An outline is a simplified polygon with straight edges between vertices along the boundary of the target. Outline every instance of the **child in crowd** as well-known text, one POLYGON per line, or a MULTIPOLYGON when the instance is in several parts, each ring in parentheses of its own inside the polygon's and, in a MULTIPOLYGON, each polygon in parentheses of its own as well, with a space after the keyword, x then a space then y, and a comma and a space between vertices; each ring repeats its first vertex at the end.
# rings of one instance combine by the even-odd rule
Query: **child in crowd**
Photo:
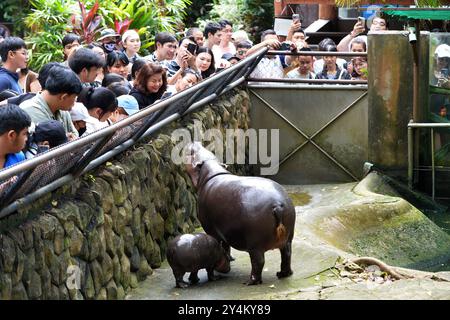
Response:
POLYGON ((114 123, 121 120, 126 118, 134 114, 139 111, 139 106, 137 101, 133 96, 129 95, 122 95, 117 98, 118 103, 118 107, 115 112, 111 115, 109 119, 114 123))
POLYGON ((65 143, 69 141, 68 140, 64 128, 61 122, 54 120, 50 120, 39 123, 35 128, 34 132, 29 137, 25 153, 25 157, 28 159, 32 158, 38 154, 65 143))

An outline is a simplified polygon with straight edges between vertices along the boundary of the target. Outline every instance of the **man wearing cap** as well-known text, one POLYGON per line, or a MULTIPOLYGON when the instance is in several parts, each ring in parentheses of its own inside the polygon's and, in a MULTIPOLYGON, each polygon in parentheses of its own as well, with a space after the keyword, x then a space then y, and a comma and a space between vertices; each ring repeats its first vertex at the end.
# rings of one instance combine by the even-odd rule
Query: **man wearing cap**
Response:
POLYGON ((89 121, 90 117, 89 113, 87 109, 82 103, 78 102, 77 101, 70 111, 70 114, 72 122, 75 128, 78 132, 80 137, 85 133, 86 129, 86 122, 89 121))
POLYGON ((118 105, 118 107, 115 112, 111 115, 109 119, 114 123, 121 120, 126 118, 134 114, 139 111, 139 106, 137 101, 136 98, 130 95, 124 95, 117 97, 118 105))
POLYGON ((102 47, 106 54, 115 50, 118 50, 117 43, 117 42, 120 38, 120 35, 116 33, 113 29, 109 28, 108 28, 101 31, 100 36, 97 40, 100 42, 102 47))
POLYGON ((139 54, 138 53, 141 47, 141 43, 139 35, 135 30, 127 30, 122 36, 122 44, 124 48, 124 52, 127 56, 131 65, 129 65, 130 73, 131 71, 131 66, 135 61, 136 60, 140 58, 139 54))

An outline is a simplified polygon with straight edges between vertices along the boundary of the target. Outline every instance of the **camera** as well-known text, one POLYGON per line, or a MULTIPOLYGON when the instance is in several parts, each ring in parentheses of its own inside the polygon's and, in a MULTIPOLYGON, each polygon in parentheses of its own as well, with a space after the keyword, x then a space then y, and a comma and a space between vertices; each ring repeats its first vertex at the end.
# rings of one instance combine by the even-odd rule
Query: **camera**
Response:
POLYGON ((285 42, 283 42, 280 48, 281 51, 289 51, 290 49, 290 44, 285 42))
POLYGON ((300 15, 301 14, 293 14, 292 17, 293 22, 301 22, 300 15))

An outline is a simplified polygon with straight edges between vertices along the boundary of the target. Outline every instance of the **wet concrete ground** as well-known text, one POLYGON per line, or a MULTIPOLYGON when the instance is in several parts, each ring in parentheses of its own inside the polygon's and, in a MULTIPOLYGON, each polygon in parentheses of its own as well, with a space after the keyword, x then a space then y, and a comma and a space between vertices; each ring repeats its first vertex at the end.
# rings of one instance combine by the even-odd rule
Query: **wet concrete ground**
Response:
POLYGON ((348 256, 348 254, 328 245, 310 233, 302 224, 302 218, 311 210, 323 206, 330 206, 337 207, 357 197, 352 191, 355 183, 348 184, 297 186, 284 186, 293 199, 297 214, 295 235, 293 241, 292 268, 294 273, 291 277, 279 280, 276 275, 280 268, 280 255, 278 250, 267 251, 265 255, 265 264, 262 276, 263 284, 256 286, 247 286, 243 284, 249 277, 251 268, 249 256, 246 252, 232 250, 232 254, 236 260, 231 263, 231 272, 225 275, 222 279, 212 282, 208 282, 205 270, 199 272, 200 282, 186 289, 175 288, 175 281, 167 261, 146 280, 139 283, 139 287, 133 290, 127 295, 126 299, 175 300, 194 299, 192 300, 267 299, 413 299, 450 299, 450 282, 402 280, 387 284, 381 285, 362 283, 356 283, 347 278, 341 278, 334 268, 336 262, 340 256, 348 256))

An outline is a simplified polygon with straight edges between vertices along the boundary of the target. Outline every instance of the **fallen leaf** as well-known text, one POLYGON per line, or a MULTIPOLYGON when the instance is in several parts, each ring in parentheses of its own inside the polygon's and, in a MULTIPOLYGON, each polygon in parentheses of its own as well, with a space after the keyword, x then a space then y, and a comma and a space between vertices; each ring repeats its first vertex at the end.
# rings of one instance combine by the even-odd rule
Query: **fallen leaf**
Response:
POLYGON ((59 203, 55 200, 54 200, 51 202, 52 206, 56 207, 58 204, 59 203))

